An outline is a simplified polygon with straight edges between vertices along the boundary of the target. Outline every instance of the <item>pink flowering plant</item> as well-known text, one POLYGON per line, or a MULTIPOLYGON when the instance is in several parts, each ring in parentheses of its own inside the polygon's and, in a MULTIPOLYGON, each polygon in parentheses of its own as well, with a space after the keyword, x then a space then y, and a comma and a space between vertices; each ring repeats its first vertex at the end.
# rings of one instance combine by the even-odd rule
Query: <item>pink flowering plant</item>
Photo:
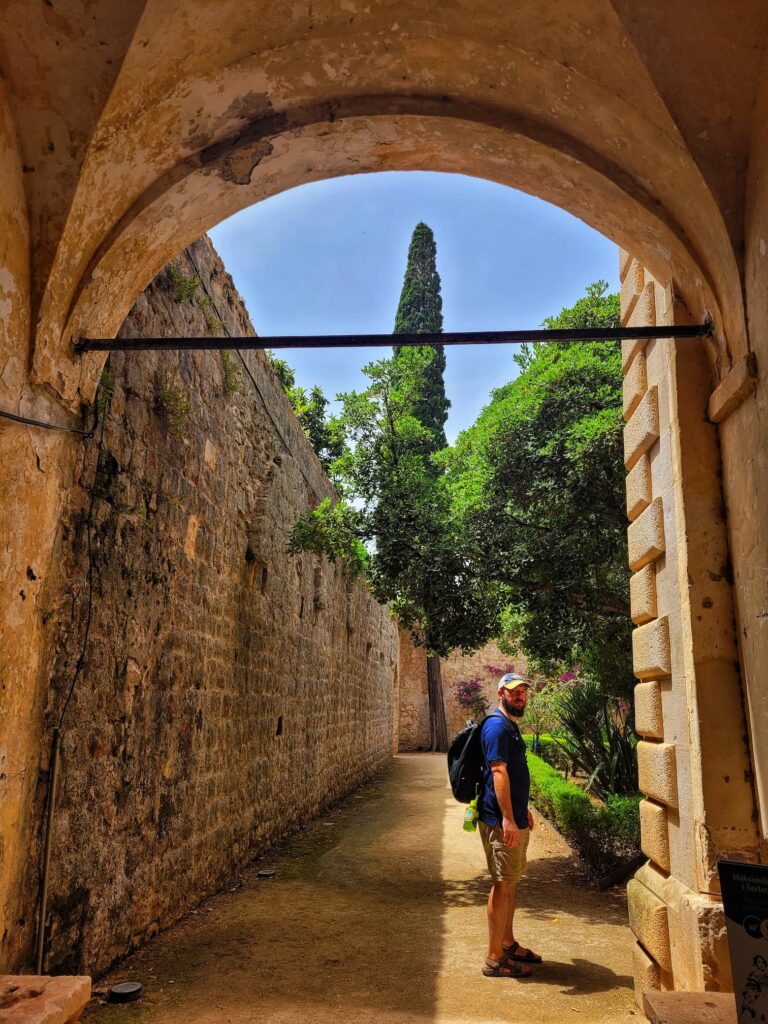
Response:
POLYGON ((485 694, 485 685, 480 675, 473 678, 456 683, 454 687, 454 699, 461 709, 469 714, 473 720, 477 721, 485 715, 489 707, 489 701, 485 694))
MULTIPOLYGON (((486 714, 490 706, 490 701, 486 695, 487 683, 480 673, 467 680, 460 681, 454 685, 454 698, 459 707, 470 715, 473 720, 477 721, 486 714)), ((487 665, 483 667, 483 673, 499 679, 503 674, 514 671, 514 664, 503 666, 487 665)))

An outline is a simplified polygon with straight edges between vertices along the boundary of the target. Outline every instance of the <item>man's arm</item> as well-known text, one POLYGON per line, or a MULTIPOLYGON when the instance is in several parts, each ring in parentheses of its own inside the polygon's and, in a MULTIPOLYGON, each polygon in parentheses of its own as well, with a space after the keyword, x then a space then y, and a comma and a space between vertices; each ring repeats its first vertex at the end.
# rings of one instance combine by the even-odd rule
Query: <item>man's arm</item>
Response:
POLYGON ((492 761, 490 764, 492 775, 495 795, 502 813, 503 843, 510 847, 516 847, 519 842, 519 831, 514 821, 512 808, 510 782, 506 764, 501 761, 492 761))

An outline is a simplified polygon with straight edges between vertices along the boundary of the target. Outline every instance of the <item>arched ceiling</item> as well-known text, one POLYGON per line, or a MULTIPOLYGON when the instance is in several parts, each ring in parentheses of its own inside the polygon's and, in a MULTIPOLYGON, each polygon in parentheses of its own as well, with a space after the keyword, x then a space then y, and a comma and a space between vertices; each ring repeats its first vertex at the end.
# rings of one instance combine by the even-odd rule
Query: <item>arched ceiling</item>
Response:
POLYGON ((80 333, 114 333, 138 291, 179 248, 227 215, 284 188, 329 175, 388 169, 438 169, 492 178, 555 202, 628 248, 662 281, 671 281, 696 312, 711 311, 723 330, 723 364, 745 345, 741 289, 741 259, 746 169, 768 8, 750 0, 720 5, 650 0, 641 7, 626 0, 567 0, 500 5, 486 0, 306 0, 293 3, 187 0, 50 0, 36 5, 10 0, 0 13, 0 66, 17 132, 31 235, 32 298, 36 375, 68 400, 88 391, 98 365, 73 358, 71 340, 80 333))

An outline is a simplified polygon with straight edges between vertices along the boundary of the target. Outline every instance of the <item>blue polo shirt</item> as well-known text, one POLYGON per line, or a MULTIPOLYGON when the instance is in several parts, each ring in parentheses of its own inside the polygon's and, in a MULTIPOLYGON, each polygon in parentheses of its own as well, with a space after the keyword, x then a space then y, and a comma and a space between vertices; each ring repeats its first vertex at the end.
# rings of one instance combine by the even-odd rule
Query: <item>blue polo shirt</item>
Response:
POLYGON ((483 756, 483 786, 478 806, 479 818, 490 826, 502 825, 502 815, 495 793, 490 762, 501 761, 506 763, 510 782, 513 816, 518 828, 528 828, 528 805, 530 785, 530 778, 526 756, 526 745, 517 725, 497 709, 485 721, 481 730, 481 745, 483 756))

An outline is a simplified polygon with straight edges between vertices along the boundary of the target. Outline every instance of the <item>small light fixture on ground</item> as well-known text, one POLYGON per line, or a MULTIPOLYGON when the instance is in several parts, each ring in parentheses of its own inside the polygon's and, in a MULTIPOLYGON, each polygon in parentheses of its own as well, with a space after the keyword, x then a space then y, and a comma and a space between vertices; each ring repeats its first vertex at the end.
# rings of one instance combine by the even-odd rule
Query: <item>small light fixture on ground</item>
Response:
POLYGON ((137 982, 123 982, 115 985, 110 988, 108 994, 108 1001, 111 1003, 128 1003, 136 1001, 141 998, 143 992, 143 988, 141 984, 137 982))

